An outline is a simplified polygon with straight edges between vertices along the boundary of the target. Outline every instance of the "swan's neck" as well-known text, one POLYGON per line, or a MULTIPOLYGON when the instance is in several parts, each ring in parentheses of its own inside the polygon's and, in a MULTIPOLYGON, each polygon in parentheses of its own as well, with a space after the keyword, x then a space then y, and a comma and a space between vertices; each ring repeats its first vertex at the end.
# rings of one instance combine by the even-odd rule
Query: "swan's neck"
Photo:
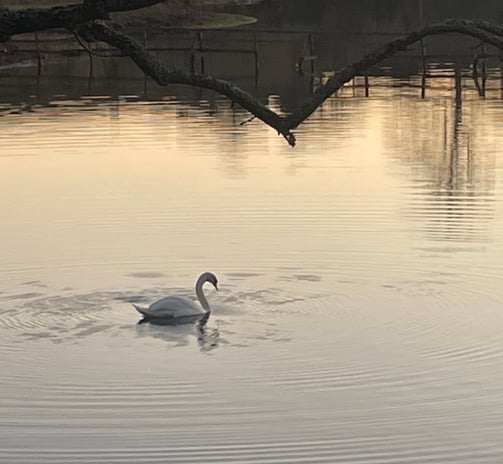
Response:
POLYGON ((196 284, 196 289, 195 289, 197 297, 200 303, 204 310, 209 312, 210 311, 210 307, 208 302, 204 294, 203 289, 204 280, 198 280, 196 284))

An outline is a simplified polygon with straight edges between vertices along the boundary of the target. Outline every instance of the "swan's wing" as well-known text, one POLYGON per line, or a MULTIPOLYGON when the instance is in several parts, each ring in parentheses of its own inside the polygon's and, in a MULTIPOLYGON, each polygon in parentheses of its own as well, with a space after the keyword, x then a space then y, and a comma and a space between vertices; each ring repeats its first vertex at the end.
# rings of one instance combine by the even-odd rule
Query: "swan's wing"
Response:
POLYGON ((141 313, 148 317, 163 318, 174 318, 199 315, 205 314, 205 311, 197 304, 193 301, 185 297, 174 295, 172 296, 165 297, 153 303, 146 311, 141 313))

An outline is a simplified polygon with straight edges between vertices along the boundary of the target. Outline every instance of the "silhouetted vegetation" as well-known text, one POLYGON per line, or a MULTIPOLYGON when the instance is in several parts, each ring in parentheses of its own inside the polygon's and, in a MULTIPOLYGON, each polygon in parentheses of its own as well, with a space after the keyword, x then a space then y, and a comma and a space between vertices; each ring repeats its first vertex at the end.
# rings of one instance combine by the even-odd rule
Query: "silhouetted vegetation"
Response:
POLYGON ((483 19, 500 23, 503 18, 503 4, 495 0, 482 0, 475 2, 471 0, 355 0, 350 2, 346 0, 317 0, 314 8, 312 0, 264 0, 258 5, 250 9, 251 13, 259 17, 259 22, 281 28, 293 28, 310 26, 324 30, 338 30, 371 32, 378 31, 409 31, 420 26, 422 19, 423 24, 442 21, 454 17, 461 17, 483 19))

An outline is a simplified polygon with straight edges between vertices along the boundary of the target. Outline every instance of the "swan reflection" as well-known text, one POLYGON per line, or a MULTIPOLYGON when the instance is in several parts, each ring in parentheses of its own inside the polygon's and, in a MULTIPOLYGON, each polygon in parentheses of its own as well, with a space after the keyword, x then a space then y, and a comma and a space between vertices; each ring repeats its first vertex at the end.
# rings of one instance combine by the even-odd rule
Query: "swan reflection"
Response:
POLYGON ((186 347, 191 345, 195 340, 201 351, 210 351, 218 347, 221 341, 219 329, 216 327, 211 327, 207 324, 210 314, 203 315, 203 319, 193 316, 191 321, 189 316, 182 319, 178 318, 170 320, 166 320, 161 324, 157 323, 155 324, 145 323, 149 321, 143 319, 136 324, 137 335, 143 337, 153 337, 164 341, 168 343, 173 347, 186 347))

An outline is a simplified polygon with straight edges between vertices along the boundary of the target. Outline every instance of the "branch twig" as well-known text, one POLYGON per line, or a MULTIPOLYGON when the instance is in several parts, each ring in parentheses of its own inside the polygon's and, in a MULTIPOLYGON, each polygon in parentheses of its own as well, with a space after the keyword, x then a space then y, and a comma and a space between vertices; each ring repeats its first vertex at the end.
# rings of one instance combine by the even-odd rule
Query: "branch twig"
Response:
POLYGON ((98 57, 109 58, 115 56, 112 54, 105 54, 99 53, 91 49, 84 41, 80 36, 77 31, 78 30, 74 30, 73 33, 74 36, 77 41, 81 46, 84 49, 91 55, 98 57))

